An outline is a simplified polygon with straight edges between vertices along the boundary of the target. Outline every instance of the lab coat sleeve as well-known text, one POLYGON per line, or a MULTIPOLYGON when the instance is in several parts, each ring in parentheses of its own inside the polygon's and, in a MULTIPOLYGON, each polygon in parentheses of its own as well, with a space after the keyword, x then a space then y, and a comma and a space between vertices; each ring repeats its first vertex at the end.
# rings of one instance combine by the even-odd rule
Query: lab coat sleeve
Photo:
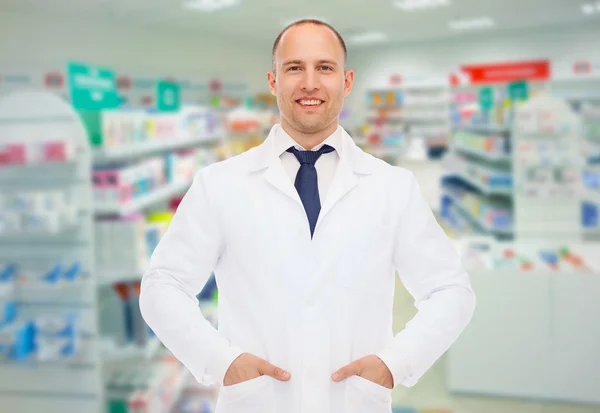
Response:
POLYGON ((413 386, 426 372, 450 347, 454 343, 470 321, 476 305, 476 298, 470 284, 469 276, 464 270, 458 253, 438 223, 424 198, 412 173, 399 168, 397 172, 401 177, 397 187, 404 192, 397 229, 396 241, 393 258, 395 267, 402 282, 414 299, 417 313, 395 337, 391 343, 377 354, 391 371, 395 385, 401 384, 407 387, 413 386))
POLYGON ((140 306, 143 318, 161 341, 190 371, 199 382, 207 384, 222 383, 225 373, 233 361, 241 354, 242 350, 232 345, 205 319, 200 310, 197 296, 206 284, 224 248, 224 242, 204 180, 205 168, 195 175, 193 183, 180 204, 166 232, 153 253, 148 270, 144 274, 141 285, 140 306))

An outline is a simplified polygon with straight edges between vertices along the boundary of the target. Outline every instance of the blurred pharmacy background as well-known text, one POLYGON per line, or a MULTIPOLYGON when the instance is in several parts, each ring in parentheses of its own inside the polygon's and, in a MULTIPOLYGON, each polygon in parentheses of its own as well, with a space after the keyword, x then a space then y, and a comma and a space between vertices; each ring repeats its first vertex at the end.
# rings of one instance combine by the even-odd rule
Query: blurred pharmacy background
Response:
MULTIPOLYGON (((356 84, 339 120, 362 148, 390 163, 412 169, 438 219, 464 259, 479 300, 474 319, 454 347, 412 389, 395 388, 393 397, 396 413, 600 413, 600 22, 600 3, 575 0, 438 0, 300 1, 290 4, 268 0, 158 1, 125 0, 0 0, 0 413, 211 413, 218 388, 202 388, 166 350, 143 322, 138 307, 139 281, 149 258, 197 170, 260 144, 278 117, 276 102, 268 92, 266 79, 273 39, 288 22, 311 15, 336 26, 349 44, 349 67, 356 69, 356 84)), ((394 326, 398 332, 415 313, 409 293, 398 283, 394 326)), ((213 281, 198 296, 203 313, 217 326, 217 291, 213 281)))

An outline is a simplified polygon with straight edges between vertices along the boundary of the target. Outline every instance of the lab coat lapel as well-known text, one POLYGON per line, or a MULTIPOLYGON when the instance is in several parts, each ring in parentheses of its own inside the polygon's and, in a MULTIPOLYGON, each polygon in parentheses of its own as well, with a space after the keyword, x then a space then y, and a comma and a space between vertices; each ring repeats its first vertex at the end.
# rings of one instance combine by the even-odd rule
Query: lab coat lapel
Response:
POLYGON ((354 172, 351 168, 347 159, 348 158, 341 158, 336 169, 330 188, 324 200, 322 200, 322 205, 317 224, 317 228, 320 221, 324 219, 325 217, 342 198, 356 186, 358 179, 354 172))
POLYGON ((342 144, 343 150, 335 174, 329 190, 324 200, 322 200, 322 205, 317 224, 317 228, 320 223, 339 201, 355 187, 359 181, 361 175, 367 174, 371 173, 367 156, 355 144, 351 137, 342 129, 342 144))
POLYGON ((251 172, 264 171, 264 177, 268 183, 281 192, 295 201, 302 207, 302 202, 279 157, 274 155, 272 145, 279 126, 275 125, 271 130, 264 142, 249 153, 249 168, 251 172))
POLYGON ((289 176, 285 170, 281 161, 279 158, 272 160, 265 174, 265 178, 269 183, 302 206, 302 202, 296 189, 291 181, 289 176))

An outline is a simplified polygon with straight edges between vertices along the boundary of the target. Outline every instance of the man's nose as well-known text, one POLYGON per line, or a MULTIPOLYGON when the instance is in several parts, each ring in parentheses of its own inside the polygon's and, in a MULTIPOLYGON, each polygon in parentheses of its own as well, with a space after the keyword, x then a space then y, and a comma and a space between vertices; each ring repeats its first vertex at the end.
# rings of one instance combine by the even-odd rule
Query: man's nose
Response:
POLYGON ((313 69, 310 69, 305 71, 303 82, 303 89, 308 91, 312 91, 316 90, 320 88, 320 80, 319 75, 317 71, 313 69))

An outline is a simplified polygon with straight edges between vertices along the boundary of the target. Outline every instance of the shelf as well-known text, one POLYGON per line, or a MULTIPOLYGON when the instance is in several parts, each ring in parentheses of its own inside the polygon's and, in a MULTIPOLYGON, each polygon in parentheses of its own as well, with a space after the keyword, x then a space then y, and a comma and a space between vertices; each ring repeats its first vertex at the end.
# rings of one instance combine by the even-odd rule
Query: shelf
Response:
POLYGON ((119 282, 123 282, 142 281, 143 271, 139 270, 140 271, 104 271, 100 272, 96 278, 98 286, 109 286, 115 283, 119 282))
POLYGON ((155 338, 148 342, 146 346, 142 347, 135 345, 130 345, 119 347, 115 345, 110 341, 106 341, 104 348, 101 348, 101 360, 106 363, 116 362, 139 358, 146 359, 152 359, 159 351, 161 347, 161 342, 155 338))
POLYGON ((64 359, 52 360, 38 360, 33 357, 23 360, 4 360, 0 361, 0 366, 24 368, 29 369, 40 369, 53 367, 57 367, 71 369, 93 369, 95 365, 89 362, 83 362, 77 359, 77 355, 72 357, 65 357, 64 359))
POLYGON ((130 214, 134 212, 139 211, 152 206, 158 203, 166 201, 170 198, 181 194, 188 190, 192 183, 192 178, 186 181, 169 184, 148 194, 125 204, 101 205, 94 205, 95 213, 97 215, 119 215, 121 216, 130 214))
POLYGON ((82 240, 77 229, 70 229, 66 230, 62 230, 55 233, 43 231, 36 231, 0 234, 0 245, 4 245, 9 244, 14 246, 18 245, 24 247, 32 246, 59 245, 82 245, 88 241, 82 240))
POLYGON ((585 191, 584 189, 582 196, 582 200, 594 203, 597 205, 600 205, 600 191, 595 191, 591 189, 586 189, 585 191))
POLYGON ((481 227, 474 223, 473 220, 457 208, 458 213, 454 212, 450 216, 446 215, 441 220, 444 229, 451 238, 457 238, 467 236, 471 237, 484 235, 481 227))
POLYGON ((429 108, 433 107, 437 108, 441 106, 446 107, 450 105, 450 102, 447 100, 438 100, 420 101, 412 101, 411 102, 407 101, 404 102, 403 107, 406 110, 425 108, 429 108))
POLYGON ((467 131, 485 134, 508 134, 511 130, 509 127, 496 125, 455 125, 454 129, 458 130, 467 131))
POLYGON ((463 145, 453 145, 452 147, 455 151, 471 155, 479 158, 485 160, 493 162, 510 162, 512 158, 510 154, 504 153, 498 153, 488 152, 463 145))
POLYGON ((141 143, 125 145, 117 148, 104 149, 96 150, 93 154, 93 165, 100 165, 118 161, 130 160, 136 158, 148 155, 205 144, 213 144, 219 142, 222 138, 222 134, 213 135, 199 138, 187 139, 159 140, 141 143))
POLYGON ((450 170, 450 174, 459 178, 463 180, 473 186, 486 195, 493 195, 512 196, 513 192, 512 188, 502 188, 492 187, 483 183, 472 177, 460 171, 450 170))
POLYGON ((445 192, 445 195, 451 199, 455 207, 466 217, 473 223, 485 231, 489 233, 500 235, 513 235, 513 228, 496 228, 490 225, 479 217, 474 216, 472 212, 461 202, 453 195, 451 193, 445 192))

